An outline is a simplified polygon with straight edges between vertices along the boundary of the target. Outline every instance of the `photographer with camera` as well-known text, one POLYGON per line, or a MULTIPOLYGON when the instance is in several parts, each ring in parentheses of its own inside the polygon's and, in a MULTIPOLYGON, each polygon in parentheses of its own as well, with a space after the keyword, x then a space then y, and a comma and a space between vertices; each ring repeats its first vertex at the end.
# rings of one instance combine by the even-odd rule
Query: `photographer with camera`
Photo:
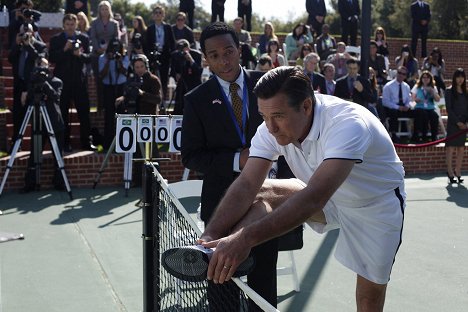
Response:
POLYGON ((69 110, 72 100, 77 111, 80 123, 80 138, 81 148, 85 150, 94 150, 90 142, 90 106, 89 102, 87 76, 84 69, 85 65, 90 63, 91 59, 90 54, 89 39, 87 35, 77 31, 77 16, 73 14, 66 14, 63 18, 63 27, 64 31, 52 37, 50 41, 50 54, 49 58, 50 62, 55 64, 54 75, 62 80, 63 84, 63 88, 60 101, 61 112, 65 125, 64 146, 66 151, 71 151, 70 138, 69 110))
POLYGON ((172 52, 171 59, 171 76, 175 79, 177 83, 174 98, 175 96, 175 102, 173 114, 176 115, 183 115, 184 99, 184 95, 197 86, 201 84, 201 75, 203 71, 202 63, 202 57, 200 52, 194 49, 191 49, 189 41, 185 39, 181 39, 177 41, 176 50, 172 52))
POLYGON ((103 85, 103 101, 105 113, 104 116, 104 134, 105 140, 103 149, 108 150, 115 135, 115 100, 119 97, 123 95, 124 86, 127 80, 126 75, 130 62, 128 56, 124 54, 123 44, 116 38, 115 38, 110 41, 104 54, 99 57, 99 75, 103 85))
POLYGON ((25 100, 25 93, 28 89, 31 73, 36 64, 36 60, 40 57, 45 57, 47 50, 46 44, 35 39, 32 24, 23 24, 20 28, 20 32, 16 35, 16 39, 8 55, 8 59, 12 67, 14 81, 13 100, 13 118, 14 132, 12 140, 16 141, 20 127, 25 115, 26 109, 23 104, 25 100))
MULTIPOLYGON (((40 105, 44 104, 54 132, 57 143, 58 150, 62 155, 63 149, 63 140, 64 126, 59 103, 63 84, 60 79, 49 75, 48 61, 44 58, 39 58, 36 67, 32 70, 27 90, 22 98, 22 105, 26 107, 33 104, 38 109, 35 114, 36 118, 32 122, 33 131, 40 129, 42 130, 42 140, 38 142, 34 139, 36 133, 33 133, 33 138, 31 141, 31 150, 28 162, 28 168, 25 177, 25 185, 21 192, 27 192, 35 190, 39 184, 36 173, 36 167, 40 162, 39 160, 41 156, 34 153, 41 151, 45 145, 48 133, 45 125, 40 123, 44 122, 40 118, 39 109, 40 105), (35 144, 41 144, 40 148, 35 144)), ((54 187, 58 190, 64 190, 64 181, 57 166, 53 178, 54 187)))
POLYGON ((40 12, 32 9, 33 7, 33 2, 30 0, 19 0, 15 2, 15 9, 11 10, 9 18, 8 37, 8 45, 10 49, 15 42, 15 38, 20 30, 20 27, 24 24, 32 24, 36 39, 43 41, 36 32, 39 30, 36 24, 39 20, 41 16, 40 12))

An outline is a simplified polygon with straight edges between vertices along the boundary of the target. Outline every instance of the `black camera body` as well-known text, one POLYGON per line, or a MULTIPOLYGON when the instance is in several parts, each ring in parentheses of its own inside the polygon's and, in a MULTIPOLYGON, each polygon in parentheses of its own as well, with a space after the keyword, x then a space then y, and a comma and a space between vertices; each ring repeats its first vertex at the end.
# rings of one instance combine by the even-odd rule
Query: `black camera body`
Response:
POLYGON ((31 18, 34 22, 38 22, 39 21, 41 16, 42 16, 42 13, 36 10, 26 8, 22 10, 22 12, 23 16, 28 19, 31 18))
POLYGON ((139 33, 135 33, 135 35, 133 37, 131 42, 133 46, 133 49, 138 50, 142 49, 142 35, 139 33))
POLYGON ((123 92, 124 100, 122 109, 124 113, 131 114, 138 113, 137 104, 138 99, 140 94, 139 95, 139 91, 143 83, 143 78, 133 74, 131 74, 127 80, 126 84, 125 84, 123 92))
POLYGON ((82 44, 81 40, 77 39, 76 39, 72 41, 72 48, 74 51, 78 50, 82 48, 82 44))
POLYGON ((46 67, 35 67, 32 72, 30 80, 31 86, 30 90, 34 93, 34 103, 38 103, 43 100, 46 95, 47 95, 47 91, 45 87, 46 85, 47 80, 49 76, 49 69, 46 67))

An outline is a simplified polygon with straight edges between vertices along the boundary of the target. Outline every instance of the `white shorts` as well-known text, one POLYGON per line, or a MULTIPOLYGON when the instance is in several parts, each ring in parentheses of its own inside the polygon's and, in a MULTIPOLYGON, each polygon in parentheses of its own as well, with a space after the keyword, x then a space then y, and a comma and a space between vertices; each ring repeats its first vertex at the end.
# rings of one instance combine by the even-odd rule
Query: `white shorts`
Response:
POLYGON ((323 210, 327 223, 326 225, 309 220, 307 224, 316 232, 323 233, 333 229, 340 228, 335 254, 335 258, 342 264, 361 276, 377 284, 388 284, 392 267, 396 254, 401 243, 406 195, 402 184, 400 187, 362 206, 352 207, 336 204, 331 200, 326 204, 323 210))

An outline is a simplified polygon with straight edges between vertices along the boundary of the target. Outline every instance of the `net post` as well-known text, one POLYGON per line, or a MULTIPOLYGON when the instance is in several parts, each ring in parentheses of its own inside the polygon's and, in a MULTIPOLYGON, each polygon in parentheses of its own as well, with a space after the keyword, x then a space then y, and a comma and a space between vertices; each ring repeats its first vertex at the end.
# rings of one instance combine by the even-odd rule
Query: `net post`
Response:
POLYGON ((156 232, 158 227, 154 220, 157 220, 158 211, 152 209, 155 207, 159 207, 159 191, 154 194, 153 198, 153 187, 155 187, 159 190, 159 185, 154 185, 153 174, 154 167, 150 162, 145 162, 144 166, 143 187, 142 217, 143 229, 142 240, 143 238, 143 311, 148 312, 159 311, 159 275, 159 270, 154 268, 159 268, 159 246, 156 232))

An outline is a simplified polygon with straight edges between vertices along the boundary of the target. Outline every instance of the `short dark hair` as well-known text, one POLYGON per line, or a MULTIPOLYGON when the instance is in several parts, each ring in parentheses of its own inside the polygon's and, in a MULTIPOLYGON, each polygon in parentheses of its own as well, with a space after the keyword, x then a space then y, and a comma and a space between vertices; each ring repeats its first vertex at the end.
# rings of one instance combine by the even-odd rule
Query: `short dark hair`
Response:
POLYGON ((200 36, 200 44, 202 52, 204 53, 206 52, 205 47, 205 41, 210 38, 213 37, 226 34, 230 34, 232 37, 237 48, 238 46, 239 48, 239 40, 233 27, 223 22, 214 22, 206 27, 202 32, 200 36))
POLYGON ((259 59, 259 61, 258 59, 259 64, 264 65, 267 63, 269 63, 270 66, 272 66, 272 60, 270 56, 268 55, 262 55, 259 59))
POLYGON ((280 66, 269 71, 262 76, 254 88, 254 92, 257 97, 261 99, 269 99, 279 94, 283 94, 287 96, 289 106, 299 111, 301 105, 306 98, 312 98, 312 102, 315 103, 315 98, 310 79, 307 75, 305 75, 302 68, 297 66, 296 67, 290 66, 280 66))
POLYGON ((359 68, 360 65, 360 61, 355 58, 351 57, 353 58, 348 58, 350 59, 346 60, 346 65, 353 64, 357 64, 359 68))

